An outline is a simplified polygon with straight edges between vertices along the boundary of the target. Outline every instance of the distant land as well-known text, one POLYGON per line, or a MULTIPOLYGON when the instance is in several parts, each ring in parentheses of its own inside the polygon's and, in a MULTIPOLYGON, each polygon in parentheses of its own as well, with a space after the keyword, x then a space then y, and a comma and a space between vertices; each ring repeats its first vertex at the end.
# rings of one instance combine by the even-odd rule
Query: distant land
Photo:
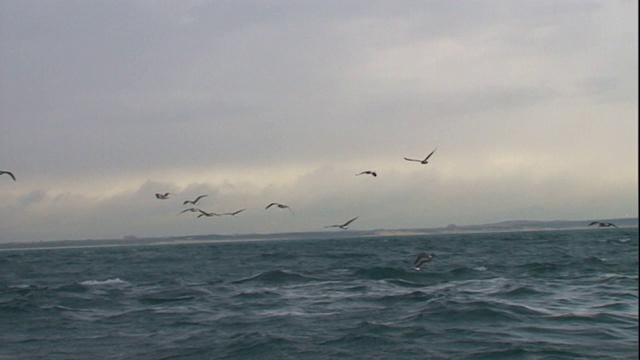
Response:
MULTIPOLYGON (((445 227, 425 228, 397 229, 356 230, 336 231, 296 232, 261 234, 263 233, 233 234, 229 235, 217 234, 194 235, 167 237, 140 238, 133 236, 126 236, 120 239, 82 240, 63 240, 28 242, 13 242, 0 244, 0 250, 41 249, 92 247, 163 245, 218 242, 268 241, 273 240, 304 240, 338 238, 353 238, 391 236, 404 236, 467 233, 537 231, 568 230, 613 231, 617 228, 598 228, 594 226, 590 227, 588 225, 592 220, 571 221, 561 220, 543 221, 517 220, 477 225, 459 225, 452 224, 445 227)), ((638 228, 638 218, 619 218, 615 219, 602 219, 597 221, 610 222, 615 224, 620 228, 638 228)))

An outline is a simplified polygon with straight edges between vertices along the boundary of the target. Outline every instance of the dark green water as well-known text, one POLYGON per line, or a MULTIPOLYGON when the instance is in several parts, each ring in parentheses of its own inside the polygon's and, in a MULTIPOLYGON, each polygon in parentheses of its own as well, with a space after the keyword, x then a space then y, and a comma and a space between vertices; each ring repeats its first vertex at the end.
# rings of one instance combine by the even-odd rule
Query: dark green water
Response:
POLYGON ((638 359, 638 228, 372 238, 230 243, 164 246, 16 251, 0 252, 0 359, 473 359, 638 359), (414 256, 422 252, 434 252, 437 258, 417 271, 410 266, 414 256))

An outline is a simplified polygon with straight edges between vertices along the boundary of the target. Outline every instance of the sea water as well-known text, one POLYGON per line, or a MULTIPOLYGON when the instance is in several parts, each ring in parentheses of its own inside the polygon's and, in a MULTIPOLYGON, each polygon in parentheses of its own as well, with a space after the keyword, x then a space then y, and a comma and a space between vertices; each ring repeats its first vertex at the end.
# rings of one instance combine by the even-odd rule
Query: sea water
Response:
POLYGON ((4 251, 0 253, 0 359, 638 359, 638 229, 611 229, 434 235, 306 240, 190 244, 155 246, 4 251), (417 270, 411 265, 416 255, 423 252, 435 253, 437 257, 417 270))

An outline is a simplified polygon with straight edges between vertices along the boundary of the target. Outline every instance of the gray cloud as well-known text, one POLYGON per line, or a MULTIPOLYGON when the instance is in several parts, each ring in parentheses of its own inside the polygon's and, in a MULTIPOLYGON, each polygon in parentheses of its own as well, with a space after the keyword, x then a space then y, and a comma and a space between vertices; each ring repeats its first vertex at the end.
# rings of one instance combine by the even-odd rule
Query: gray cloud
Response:
POLYGON ((346 1, 300 2, 296 1, 80 3, 72 2, 0 1, 0 157, 3 167, 21 175, 18 183, 0 184, 2 240, 37 238, 74 238, 214 232, 306 230, 357 212, 360 227, 418 227, 501 219, 508 214, 572 218, 637 215, 637 39, 637 4, 630 2, 547 2, 515 3, 508 1, 453 3, 446 1, 346 1), (284 225, 258 210, 223 224, 190 223, 161 211, 152 195, 164 188, 187 196, 207 192, 212 203, 226 208, 261 207, 268 201, 296 202, 303 215, 284 225), (403 162, 402 157, 424 155, 436 146, 440 148, 432 165, 417 169, 403 162), (352 180, 354 171, 373 166, 382 173, 375 184, 352 180), (552 200, 568 193, 562 202, 552 200))

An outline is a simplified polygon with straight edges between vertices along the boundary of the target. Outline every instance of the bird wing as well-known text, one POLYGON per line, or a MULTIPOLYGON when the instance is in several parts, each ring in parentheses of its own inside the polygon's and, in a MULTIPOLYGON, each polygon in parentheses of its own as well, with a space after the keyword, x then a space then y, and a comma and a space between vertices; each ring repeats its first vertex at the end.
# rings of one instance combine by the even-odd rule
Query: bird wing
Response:
POLYGON ((343 224, 342 226, 345 227, 347 226, 358 218, 359 217, 356 217, 352 219, 343 224))
POLYGON ((13 173, 9 171, 0 171, 0 175, 2 174, 6 174, 10 176, 15 182, 16 180, 16 179, 13 173))
POLYGON ((427 156, 424 160, 426 161, 427 160, 432 156, 437 149, 437 148, 435 149, 428 155, 427 156))
POLYGON ((410 161, 421 162, 422 160, 407 158, 408 157, 404 157, 405 160, 410 161))
POLYGON ((197 197, 196 198, 193 202, 197 202, 201 199, 208 196, 209 195, 201 195, 197 197))
POLYGON ((274 202, 272 203, 271 203, 264 208, 267 209, 271 207, 271 206, 278 205, 278 204, 274 202))
POLYGON ((596 225, 597 224, 601 224, 599 222, 595 221, 594 221, 590 223, 589 226, 596 225))
POLYGON ((608 226, 612 226, 617 228, 617 226, 615 224, 611 223, 607 223, 608 226))

